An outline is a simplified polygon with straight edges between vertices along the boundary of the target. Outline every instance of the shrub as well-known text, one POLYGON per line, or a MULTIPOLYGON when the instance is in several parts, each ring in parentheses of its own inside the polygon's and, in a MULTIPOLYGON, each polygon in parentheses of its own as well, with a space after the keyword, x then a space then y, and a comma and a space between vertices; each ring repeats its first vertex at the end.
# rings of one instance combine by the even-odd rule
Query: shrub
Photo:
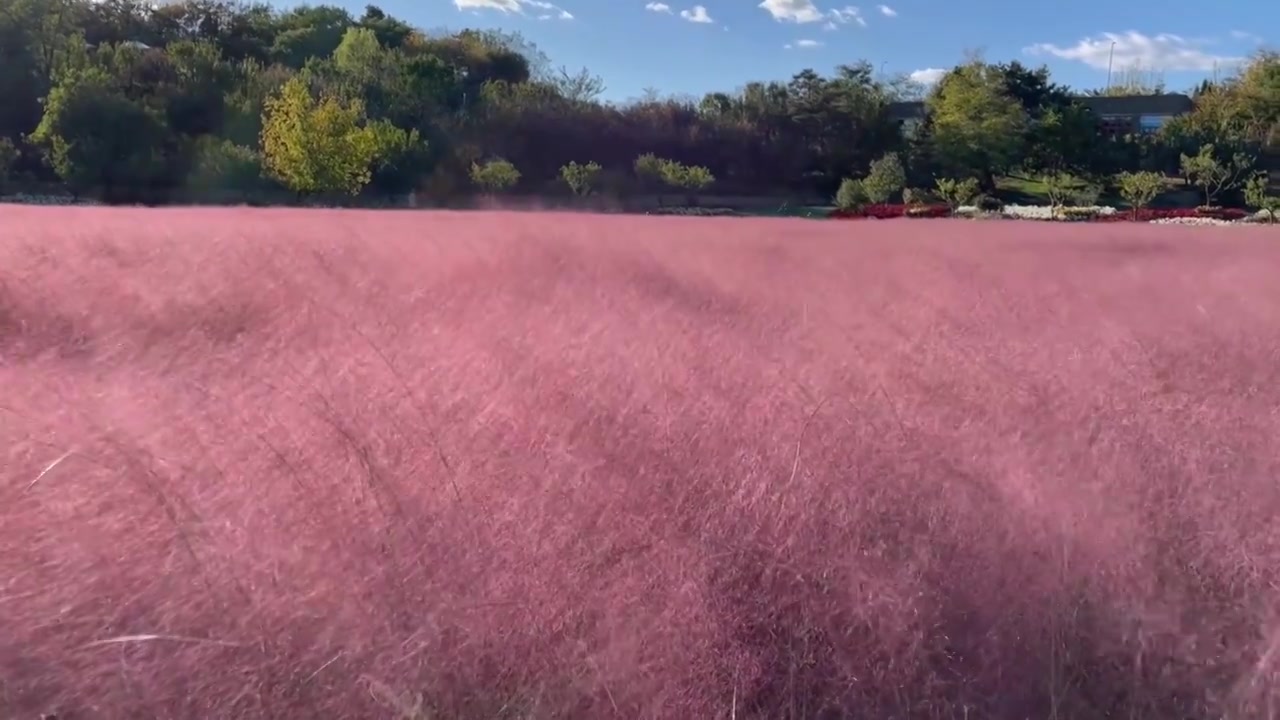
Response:
POLYGON ((868 199, 862 181, 846 177, 841 183, 836 194, 835 203, 838 209, 844 211, 855 211, 860 209, 867 203, 868 199))
POLYGON ((481 164, 473 162, 470 171, 471 181, 486 191, 493 193, 504 191, 514 186, 521 179, 521 174, 515 166, 507 160, 499 158, 481 164))
POLYGON ((1060 172, 1047 174, 1042 178, 1052 207, 1058 208, 1068 205, 1082 206, 1087 207, 1096 205, 1102 191, 1101 187, 1075 175, 1060 172))
POLYGON ((862 181, 862 185, 868 199, 874 203, 885 203, 896 194, 903 190, 906 180, 905 170, 896 153, 888 153, 871 164, 867 175, 862 181))
POLYGON ((979 193, 979 184, 976 178, 968 178, 961 180, 946 178, 938 178, 936 182, 938 194, 953 210, 962 205, 969 205, 979 193))
POLYGON ((1275 223, 1277 211, 1280 211, 1280 197, 1269 193, 1269 178, 1266 172, 1258 172, 1249 178, 1244 187, 1245 202, 1250 207, 1267 212, 1268 222, 1275 223))
POLYGON ((1213 144, 1202 145, 1196 156, 1182 154, 1180 158, 1182 172, 1192 183, 1200 187, 1205 197, 1205 205, 1212 205, 1215 198, 1220 194, 1237 186, 1244 175, 1253 164, 1252 159, 1242 153, 1237 153, 1228 161, 1220 161, 1215 154, 1215 148, 1213 144))
POLYGON ((1135 212, 1148 206, 1159 194, 1163 188, 1163 178, 1160 174, 1152 172, 1122 173, 1116 177, 1121 197, 1131 206, 1135 212))
POLYGON ((576 162, 571 162, 560 168, 560 176, 575 195, 584 196, 591 194, 602 168, 599 164, 592 162, 582 165, 576 162))
POLYGON ((1058 217, 1063 220, 1068 221, 1087 221, 1092 220, 1101 214, 1096 207, 1089 206, 1084 207, 1068 207, 1060 208, 1058 217))

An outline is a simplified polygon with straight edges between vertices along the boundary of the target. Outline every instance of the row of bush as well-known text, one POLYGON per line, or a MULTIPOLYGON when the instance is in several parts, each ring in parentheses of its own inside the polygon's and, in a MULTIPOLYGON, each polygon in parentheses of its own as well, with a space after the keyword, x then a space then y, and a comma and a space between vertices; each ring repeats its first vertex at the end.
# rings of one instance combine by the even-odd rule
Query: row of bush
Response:
POLYGON ((958 217, 1055 221, 1124 222, 1154 222, 1196 220, 1224 222, 1274 222, 1277 215, 1266 209, 1253 213, 1237 208, 1210 207, 1190 208, 1133 208, 1121 210, 1108 206, 1065 206, 1057 207, 1009 205, 995 208, 964 205, 954 208, 945 204, 900 204, 874 203, 851 209, 835 209, 827 216, 834 219, 874 219, 958 217))
MULTIPOLYGON (((994 212, 1001 210, 1000 202, 992 196, 981 192, 981 185, 976 178, 937 178, 933 189, 906 187, 906 170, 896 153, 889 153, 873 162, 864 177, 843 179, 834 201, 842 217, 878 217, 889 212, 889 200, 899 197, 906 208, 931 207, 932 203, 945 203, 953 212, 964 206, 974 206, 983 211, 994 212)), ((1181 155, 1182 173, 1202 191, 1205 208, 1215 207, 1215 201, 1226 192, 1240 188, 1248 206, 1274 215, 1280 208, 1280 197, 1270 193, 1269 178, 1265 172, 1248 173, 1254 161, 1241 153, 1226 162, 1218 160, 1213 145, 1204 145, 1196 155, 1181 155)), ((1106 184, 1111 184, 1131 210, 1144 210, 1165 188, 1165 177, 1156 172, 1125 172, 1110 178, 1090 178, 1077 176, 1067 172, 1049 173, 1042 178, 1053 214, 1069 206, 1080 208, 1096 207, 1106 184)), ((935 209, 908 213, 917 216, 931 216, 935 209)))

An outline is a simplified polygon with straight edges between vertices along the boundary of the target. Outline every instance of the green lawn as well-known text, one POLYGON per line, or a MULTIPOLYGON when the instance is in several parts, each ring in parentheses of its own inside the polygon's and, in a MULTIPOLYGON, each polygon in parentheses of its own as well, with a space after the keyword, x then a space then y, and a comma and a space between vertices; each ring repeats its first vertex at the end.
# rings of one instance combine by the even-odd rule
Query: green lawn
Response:
MULTIPOLYGON (((1050 205, 1047 189, 1044 182, 1037 179, 1011 175, 997 179, 997 195, 1005 204, 1036 205, 1050 205)), ((1194 206, 1197 198, 1186 188, 1181 179, 1168 176, 1166 180, 1166 189, 1152 202, 1153 207, 1194 206)), ((1099 204, 1120 207, 1128 206, 1112 188, 1106 188, 1099 200, 1099 204)))

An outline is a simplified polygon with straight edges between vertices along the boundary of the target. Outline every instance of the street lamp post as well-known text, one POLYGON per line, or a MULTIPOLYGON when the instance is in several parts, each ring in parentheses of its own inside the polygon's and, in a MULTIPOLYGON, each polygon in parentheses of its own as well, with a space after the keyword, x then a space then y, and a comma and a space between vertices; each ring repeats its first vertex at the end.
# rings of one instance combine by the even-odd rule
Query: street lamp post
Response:
POLYGON ((1110 45, 1108 67, 1107 83, 1106 88, 1108 92, 1111 86, 1112 78, 1112 70, 1114 54, 1114 49, 1116 45, 1116 41, 1112 41, 1110 45))

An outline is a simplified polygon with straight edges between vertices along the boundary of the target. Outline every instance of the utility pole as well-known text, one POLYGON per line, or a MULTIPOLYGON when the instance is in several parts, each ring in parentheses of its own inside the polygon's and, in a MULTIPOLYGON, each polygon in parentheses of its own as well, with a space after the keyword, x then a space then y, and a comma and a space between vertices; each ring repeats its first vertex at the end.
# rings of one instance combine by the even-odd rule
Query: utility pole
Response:
POLYGON ((1116 45, 1116 41, 1112 41, 1110 46, 1108 68, 1107 83, 1106 88, 1109 93, 1111 87, 1112 77, 1112 70, 1114 55, 1114 49, 1116 45))

